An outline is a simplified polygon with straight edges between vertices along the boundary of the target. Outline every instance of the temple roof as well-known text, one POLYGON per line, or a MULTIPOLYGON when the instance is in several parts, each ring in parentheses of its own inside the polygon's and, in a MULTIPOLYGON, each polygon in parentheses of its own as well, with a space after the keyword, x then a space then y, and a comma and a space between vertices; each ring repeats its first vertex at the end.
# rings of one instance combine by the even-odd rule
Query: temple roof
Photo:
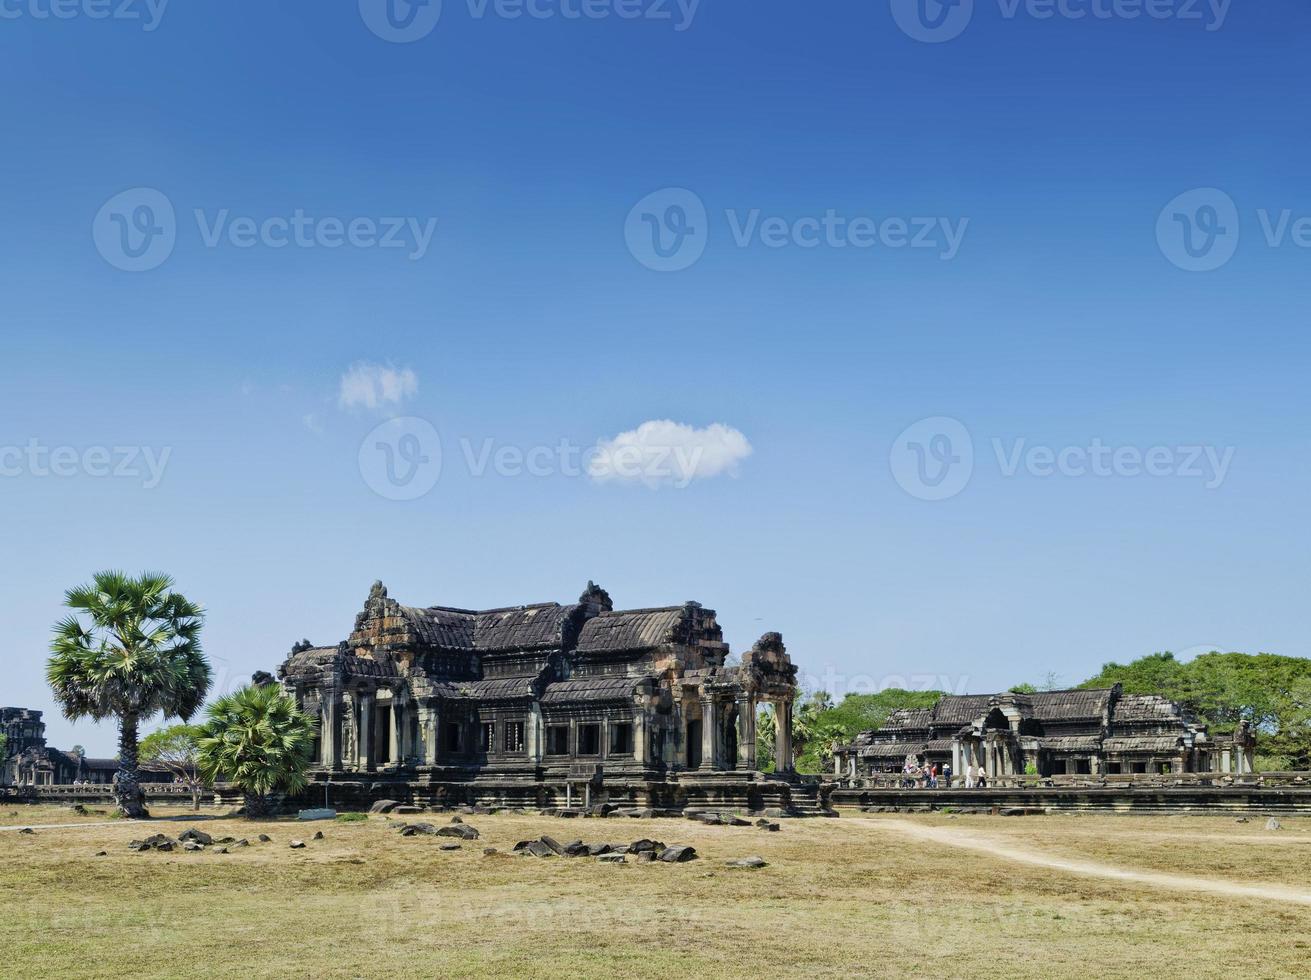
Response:
POLYGON ((651 649, 675 640, 686 613, 686 606, 604 612, 588 620, 581 630, 576 650, 585 653, 595 653, 651 649))
POLYGON ((636 686, 644 679, 640 677, 606 675, 589 677, 575 677, 568 680, 553 683, 547 687, 541 699, 543 704, 586 701, 612 701, 631 700, 636 686))

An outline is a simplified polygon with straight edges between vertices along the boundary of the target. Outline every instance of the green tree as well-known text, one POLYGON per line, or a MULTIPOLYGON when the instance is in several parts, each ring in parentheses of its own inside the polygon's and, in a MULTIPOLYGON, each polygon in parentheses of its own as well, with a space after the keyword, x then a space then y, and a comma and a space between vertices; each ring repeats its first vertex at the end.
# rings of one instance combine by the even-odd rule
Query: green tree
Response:
POLYGON ((268 814, 268 794, 298 792, 308 785, 307 771, 311 761, 316 724, 275 684, 249 686, 220 698, 210 706, 198 740, 199 772, 207 782, 229 781, 244 794, 247 816, 258 817, 268 814))
POLYGON ((139 752, 141 762, 162 766, 179 782, 187 786, 191 794, 194 812, 200 810, 203 785, 198 768, 198 741, 202 730, 200 726, 185 724, 177 724, 157 731, 142 739, 139 752))
POLYGON ((55 626, 47 677, 55 699, 68 719, 117 720, 119 728, 119 766, 114 789, 115 802, 126 817, 148 817, 139 785, 138 766, 138 725, 156 715, 188 719, 200 707, 211 682, 211 670, 199 643, 204 610, 173 590, 174 581, 166 574, 146 573, 136 578, 114 570, 96 573, 92 583, 67 591, 64 604, 74 612, 55 626))
POLYGON ((1119 682, 1127 693, 1150 693, 1162 695, 1181 704, 1209 726, 1214 735, 1223 736, 1232 732, 1240 722, 1247 722, 1259 736, 1262 765, 1299 769, 1311 767, 1311 730, 1305 710, 1311 698, 1311 660, 1262 653, 1254 655, 1213 651, 1183 663, 1168 652, 1152 654, 1126 664, 1108 663, 1081 687, 1107 687, 1119 682))

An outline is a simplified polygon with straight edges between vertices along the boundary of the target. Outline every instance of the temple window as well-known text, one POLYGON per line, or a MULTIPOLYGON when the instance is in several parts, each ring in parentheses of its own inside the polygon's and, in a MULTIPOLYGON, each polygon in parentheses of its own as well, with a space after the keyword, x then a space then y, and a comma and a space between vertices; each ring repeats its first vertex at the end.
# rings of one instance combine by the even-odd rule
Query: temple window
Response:
POLYGON ((463 745, 463 730, 461 725, 457 722, 449 722, 444 726, 443 749, 448 752, 461 752, 463 745))
POLYGON ((1132 765, 1132 773, 1145 774, 1147 771, 1147 762, 1134 762, 1132 765))
POLYGON ((523 752, 525 747, 525 726, 523 722, 509 722, 505 724, 504 739, 504 751, 512 753, 523 752))
POLYGON ((547 753, 551 755, 569 755, 569 726, 550 726, 547 730, 547 753))
POLYGON ((1121 763, 1117 762, 1107 762, 1107 773, 1115 775, 1121 774, 1121 763))
POLYGON ((633 754, 633 727, 630 723, 613 724, 610 729, 610 753, 620 755, 633 754))
POLYGON ((578 755, 585 756, 598 755, 600 751, 600 724, 584 724, 578 726, 578 755))
POLYGON ((1091 759, 1078 759, 1075 763, 1075 773, 1081 775, 1091 775, 1091 759))
POLYGON ((495 752, 495 724, 491 722, 487 722, 480 725, 480 750, 486 753, 495 752))

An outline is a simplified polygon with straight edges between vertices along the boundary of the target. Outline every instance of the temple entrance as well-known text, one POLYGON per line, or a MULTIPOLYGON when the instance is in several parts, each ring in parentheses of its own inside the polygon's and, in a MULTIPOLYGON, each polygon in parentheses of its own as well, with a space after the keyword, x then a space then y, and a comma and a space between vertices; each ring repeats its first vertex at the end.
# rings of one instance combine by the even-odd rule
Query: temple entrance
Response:
POLYGON ((698 719, 687 722, 686 743, 687 769, 698 769, 702 763, 702 721, 698 719))
POLYGON ((725 769, 735 769, 738 757, 738 739, 737 732, 739 719, 737 709, 733 708, 724 719, 721 735, 721 742, 723 754, 722 764, 725 769))

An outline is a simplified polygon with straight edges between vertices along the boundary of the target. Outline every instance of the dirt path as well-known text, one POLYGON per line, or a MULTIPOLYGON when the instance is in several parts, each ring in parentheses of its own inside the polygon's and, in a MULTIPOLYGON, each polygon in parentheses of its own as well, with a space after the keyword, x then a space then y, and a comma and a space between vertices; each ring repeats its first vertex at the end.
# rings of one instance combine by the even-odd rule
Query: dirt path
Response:
POLYGON ((1275 885, 1246 885, 1220 879, 1146 871, 1137 871, 1091 861, 1067 859, 1016 847, 1009 843, 969 831, 929 826, 901 819, 869 819, 857 818, 843 821, 885 831, 892 831, 936 844, 967 849, 1012 862, 1053 869, 1077 875, 1133 882, 1149 886, 1193 893, 1268 900, 1311 906, 1311 893, 1275 885))

